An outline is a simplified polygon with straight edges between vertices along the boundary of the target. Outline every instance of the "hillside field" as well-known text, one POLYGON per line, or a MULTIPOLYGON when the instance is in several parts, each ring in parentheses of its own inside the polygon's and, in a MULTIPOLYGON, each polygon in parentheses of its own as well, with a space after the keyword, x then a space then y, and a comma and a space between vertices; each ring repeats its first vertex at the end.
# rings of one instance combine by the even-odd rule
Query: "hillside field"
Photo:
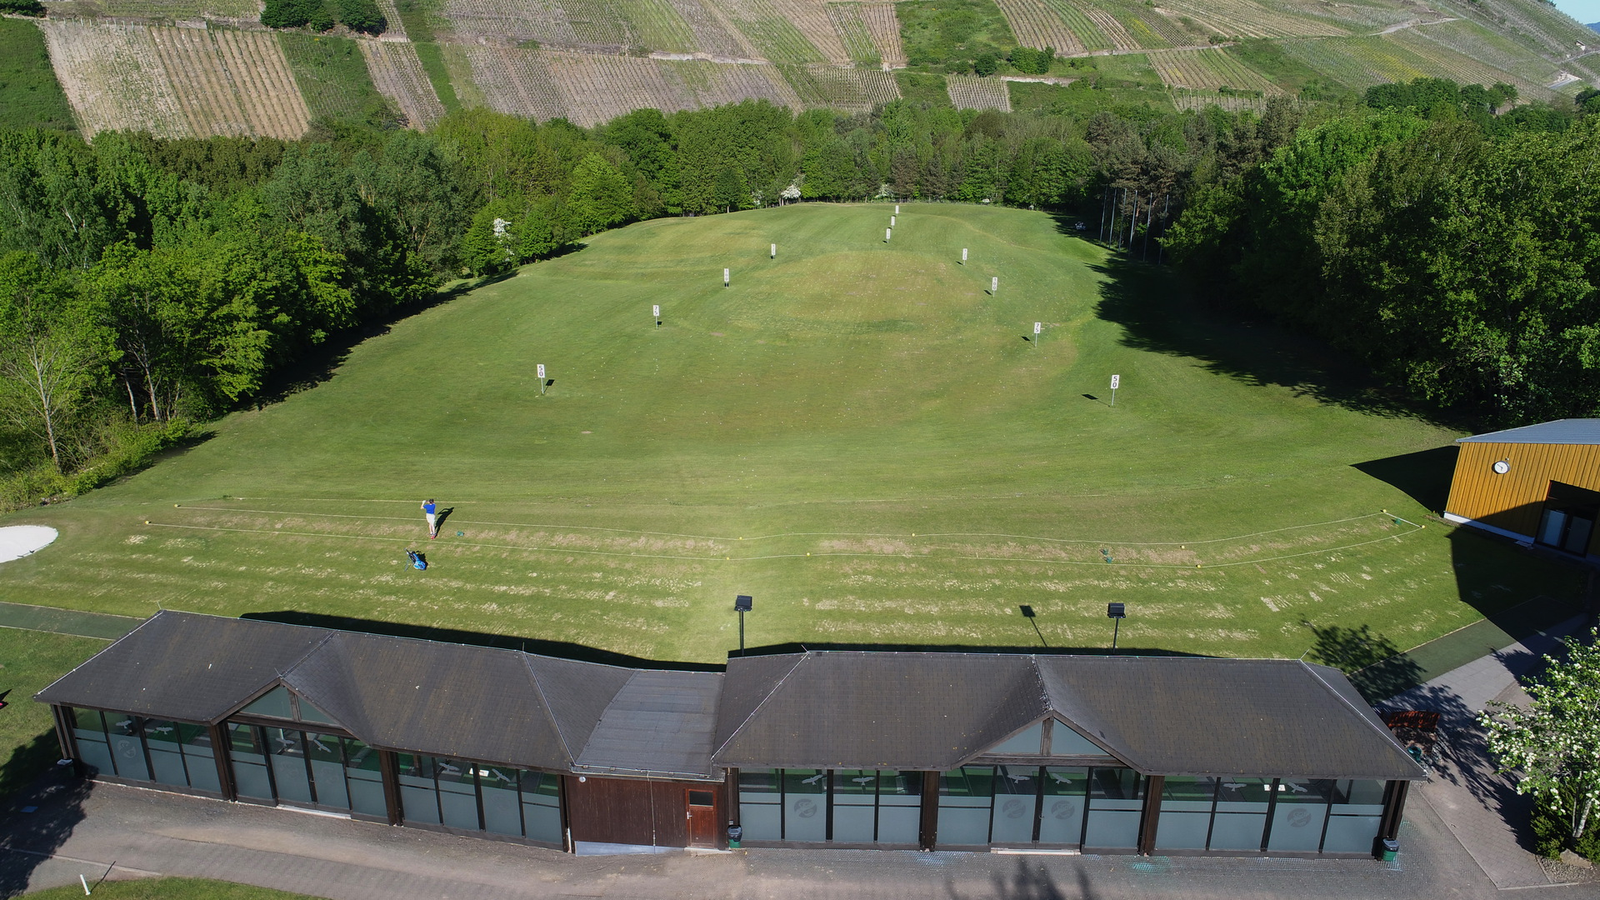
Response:
POLYGON ((355 347, 329 380, 280 402, 218 421, 213 437, 135 476, 70 503, 13 514, 2 522, 56 526, 61 538, 44 552, 0 566, 0 595, 17 602, 145 616, 162 607, 230 615, 301 613, 577 644, 648 658, 714 663, 738 645, 734 595, 753 594, 748 643, 1106 647, 1108 600, 1127 603, 1121 647, 1227 655, 1301 656, 1326 634, 1365 628, 1376 646, 1410 647, 1537 595, 1572 597, 1578 585, 1564 572, 1426 518, 1443 500, 1453 433, 1388 410, 1315 350, 1264 326, 1221 322, 1195 311, 1163 271, 1116 261, 1045 213, 956 205, 905 205, 886 244, 892 206, 808 204, 722 216, 651 221, 594 237, 588 247, 448 300, 355 347), (449 512, 439 540, 428 540, 418 504, 431 495, 449 512), (411 569, 405 549, 425 552, 430 569, 411 569))

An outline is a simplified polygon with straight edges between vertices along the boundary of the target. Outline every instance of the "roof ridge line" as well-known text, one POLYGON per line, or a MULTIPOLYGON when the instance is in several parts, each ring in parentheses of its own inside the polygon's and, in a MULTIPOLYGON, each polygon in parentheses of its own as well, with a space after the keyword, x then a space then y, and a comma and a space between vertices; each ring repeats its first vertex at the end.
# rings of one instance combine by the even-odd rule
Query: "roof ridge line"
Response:
POLYGON ((567 757, 569 770, 577 765, 577 756, 573 754, 565 733, 560 723, 553 714, 553 710, 538 677, 531 664, 532 655, 523 650, 512 650, 521 657, 525 671, 537 695, 544 714, 555 732, 567 757))
MULTIPOLYGON (((1380 723, 1375 724, 1362 714, 1362 709, 1357 707, 1339 691, 1333 688, 1320 673, 1316 672, 1317 665, 1301 659, 1297 661, 1301 667, 1307 671, 1324 690, 1331 694, 1341 703, 1355 713, 1357 718, 1371 731, 1380 734, 1398 749, 1399 745, 1390 729, 1380 723)), ((1420 764, 1402 749, 1400 754, 1417 769, 1427 774, 1420 764)), ((1367 711, 1371 712, 1372 708, 1367 705, 1367 711)), ((1374 711, 1373 718, 1377 717, 1374 711)))
MULTIPOLYGON (((759 703, 755 705, 739 724, 718 747, 713 748, 709 758, 714 761, 717 757, 743 730, 749 723, 773 697, 788 679, 799 667, 802 663, 811 657, 813 651, 807 650, 800 654, 791 667, 779 678, 775 682, 759 703)), ((719 712, 721 704, 721 699, 719 695, 719 712)))

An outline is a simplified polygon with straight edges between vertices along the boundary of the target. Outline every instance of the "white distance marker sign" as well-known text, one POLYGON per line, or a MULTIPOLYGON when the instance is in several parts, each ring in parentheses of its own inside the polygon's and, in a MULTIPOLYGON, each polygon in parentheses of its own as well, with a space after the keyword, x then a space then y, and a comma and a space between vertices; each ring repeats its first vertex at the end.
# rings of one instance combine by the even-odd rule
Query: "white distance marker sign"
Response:
POLYGON ((1036 336, 1041 334, 1042 328, 1042 323, 1038 322, 1035 322, 1033 332, 1036 336))
POLYGON ((543 379, 546 377, 546 369, 544 364, 537 364, 536 369, 538 378, 543 379))
POLYGON ((652 313, 654 317, 659 318, 661 313, 660 312, 660 305, 653 305, 652 309, 652 313))
POLYGON ((1114 374, 1111 377, 1110 389, 1114 390, 1118 389, 1120 385, 1120 374, 1114 374))

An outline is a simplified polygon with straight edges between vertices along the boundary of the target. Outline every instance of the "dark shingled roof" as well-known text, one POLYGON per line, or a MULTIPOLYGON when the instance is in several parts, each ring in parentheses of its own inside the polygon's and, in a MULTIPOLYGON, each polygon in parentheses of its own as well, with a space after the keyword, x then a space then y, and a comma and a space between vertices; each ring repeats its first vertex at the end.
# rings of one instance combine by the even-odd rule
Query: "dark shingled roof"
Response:
MULTIPOLYGON (((281 681, 367 744, 384 748, 571 772, 589 744, 603 764, 618 769, 651 770, 661 747, 675 772, 714 778, 709 756, 721 675, 702 675, 683 680, 685 714, 656 736, 632 734, 620 723, 601 741, 594 735, 609 706, 632 680, 658 675, 656 695, 687 673, 652 672, 536 656, 516 651, 164 611, 35 696, 37 700, 203 722, 218 722, 281 681)), ((652 694, 648 677, 624 701, 629 708, 671 710, 672 703, 652 694)))
POLYGON ((1048 716, 1057 716, 1121 761, 1147 774, 1399 779, 1425 778, 1339 671, 1294 660, 834 651, 732 659, 725 674, 632 669, 537 656, 515 651, 163 611, 36 695, 42 701, 199 722, 218 722, 281 681, 365 742, 378 747, 561 771, 716 779, 721 766, 948 770, 983 756, 1005 739, 1048 716))
POLYGON ((574 771, 602 774, 646 774, 682 777, 715 777, 709 760, 723 675, 716 673, 661 671, 636 671, 609 705, 578 758, 574 771))
POLYGON ((1496 443, 1552 444, 1593 445, 1600 444, 1600 418, 1563 419, 1458 439, 1458 443, 1477 442, 1496 443))
MULTIPOLYGON (((763 701, 736 723, 725 697, 715 763, 726 766, 850 768, 951 769, 981 755, 1009 735, 1053 713, 1133 768, 1151 774, 1420 779, 1425 776, 1337 671, 1296 661, 1160 657, 1023 656, 992 654, 813 652, 800 655, 784 679, 769 682, 763 701)), ((727 673, 730 683, 759 674, 734 658, 727 673)), ((766 672, 780 668, 768 660, 766 672)))
MULTIPOLYGON (((1042 717, 1049 709, 1030 656, 989 654, 829 651, 802 653, 780 681, 769 682, 755 711, 739 719, 739 712, 726 704, 720 713, 719 746, 714 758, 719 764, 806 768, 950 769, 1042 717)), ((773 657, 730 660, 726 680, 741 692, 755 690, 750 683, 781 669, 773 657)))
POLYGON ((79 705, 205 722, 218 720, 264 690, 333 633, 324 629, 300 628, 273 623, 168 612, 161 612, 40 692, 35 698, 44 702, 79 705))

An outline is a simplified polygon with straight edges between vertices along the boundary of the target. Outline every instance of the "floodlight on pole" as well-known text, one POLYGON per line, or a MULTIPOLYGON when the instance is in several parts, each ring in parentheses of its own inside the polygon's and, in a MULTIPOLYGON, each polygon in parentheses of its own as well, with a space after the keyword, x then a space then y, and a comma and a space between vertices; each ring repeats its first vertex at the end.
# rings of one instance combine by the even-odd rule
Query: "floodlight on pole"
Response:
POLYGON ((740 656, 744 656, 745 644, 745 637, 744 614, 753 609, 753 597, 749 595, 736 595, 735 609, 739 614, 739 636, 740 656))
POLYGON ((1112 648, 1113 652, 1116 651, 1118 635, 1120 628, 1120 622, 1125 616, 1125 603, 1108 603, 1107 617, 1114 620, 1114 631, 1112 648))

